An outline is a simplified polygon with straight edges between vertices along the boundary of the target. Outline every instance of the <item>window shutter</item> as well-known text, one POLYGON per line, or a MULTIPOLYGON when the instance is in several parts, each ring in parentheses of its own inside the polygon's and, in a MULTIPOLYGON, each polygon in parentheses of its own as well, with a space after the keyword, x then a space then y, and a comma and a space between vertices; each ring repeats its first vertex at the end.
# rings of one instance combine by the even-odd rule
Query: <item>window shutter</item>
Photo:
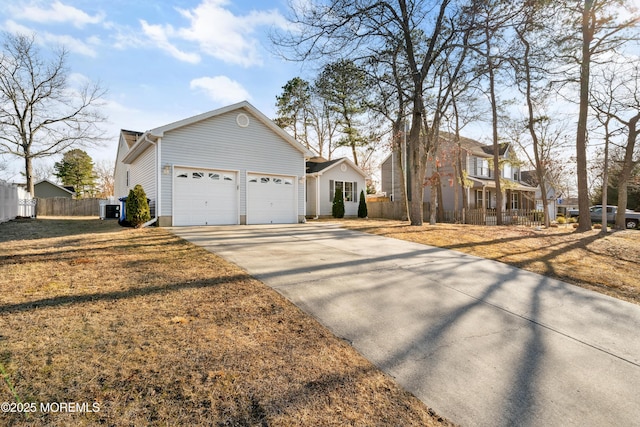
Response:
POLYGON ((331 201, 333 201, 335 193, 335 189, 334 180, 330 180, 329 183, 329 188, 330 192, 329 199, 331 201))
POLYGON ((353 201, 357 203, 358 201, 358 195, 357 182, 353 182, 353 193, 354 191, 353 197, 353 201))

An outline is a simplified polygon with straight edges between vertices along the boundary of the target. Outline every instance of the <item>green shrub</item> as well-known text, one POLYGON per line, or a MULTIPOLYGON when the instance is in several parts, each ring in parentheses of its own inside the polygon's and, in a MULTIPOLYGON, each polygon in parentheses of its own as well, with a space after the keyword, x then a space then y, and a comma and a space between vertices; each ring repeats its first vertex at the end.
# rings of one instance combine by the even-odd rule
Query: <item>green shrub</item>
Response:
POLYGON ((578 222, 577 218, 575 217, 570 217, 568 220, 568 222, 574 224, 578 222))
POLYGON ((141 185, 137 184, 129 193, 125 204, 126 216, 126 221, 130 223, 131 226, 138 228, 151 219, 149 206, 147 197, 141 185))
POLYGON ((366 197, 363 190, 360 194, 360 199, 358 209, 358 217, 361 218, 367 218, 368 216, 368 211, 366 201, 366 197))
POLYGON ((565 217, 563 216, 558 216, 557 219, 557 223, 560 224, 566 224, 567 221, 565 217))
POLYGON ((344 201, 342 189, 338 188, 335 190, 335 194, 332 206, 332 216, 335 218, 343 218, 345 213, 344 201))

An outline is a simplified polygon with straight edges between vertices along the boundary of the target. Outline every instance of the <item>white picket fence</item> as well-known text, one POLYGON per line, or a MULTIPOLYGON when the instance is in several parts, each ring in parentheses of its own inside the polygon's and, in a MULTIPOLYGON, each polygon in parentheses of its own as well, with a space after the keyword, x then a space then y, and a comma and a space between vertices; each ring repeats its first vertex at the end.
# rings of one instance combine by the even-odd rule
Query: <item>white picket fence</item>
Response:
POLYGON ((30 217, 35 216, 35 200, 33 200, 28 192, 16 185, 0 181, 0 222, 4 222, 19 217, 30 217))

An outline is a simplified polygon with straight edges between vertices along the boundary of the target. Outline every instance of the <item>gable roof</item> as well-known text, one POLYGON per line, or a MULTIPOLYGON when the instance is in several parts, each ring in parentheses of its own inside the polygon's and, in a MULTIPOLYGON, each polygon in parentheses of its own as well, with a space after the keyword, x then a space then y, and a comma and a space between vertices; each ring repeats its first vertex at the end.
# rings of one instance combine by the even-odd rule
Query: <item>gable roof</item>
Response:
MULTIPOLYGON (((460 144, 463 149, 469 153, 476 156, 485 158, 493 155, 494 150, 492 145, 485 144, 471 138, 460 136, 460 144)), ((451 144, 455 144, 455 135, 449 132, 444 131, 440 131, 439 134, 442 141, 451 144)), ((509 148, 509 143, 501 143, 499 146, 499 156, 505 156, 509 148)), ((389 153, 384 159, 381 164, 386 164, 391 158, 393 153, 389 153)))
POLYGON ((130 163, 152 145, 167 132, 174 130, 205 120, 222 115, 235 110, 244 109, 296 149, 304 154, 305 158, 312 157, 313 154, 284 130, 278 126, 270 119, 258 110, 247 101, 243 101, 238 103, 197 115, 146 131, 138 136, 136 142, 130 149, 123 159, 123 163, 130 163))
MULTIPOLYGON (((460 143, 463 149, 474 155, 482 157, 493 156, 494 152, 494 147, 491 145, 485 144, 473 139, 461 136, 460 137, 460 143)), ((440 131, 440 135, 442 139, 450 143, 454 143, 455 139, 455 135, 449 132, 444 131, 440 131)), ((510 144, 506 143, 499 143, 499 155, 504 156, 508 150, 510 144)))
POLYGON ((316 157, 311 159, 306 162, 306 174, 316 174, 320 175, 325 172, 340 164, 346 164, 350 166, 357 172, 361 175, 366 178, 366 173, 346 157, 341 158, 332 160, 327 160, 320 157, 316 157))
POLYGON ((140 136, 143 135, 143 132, 126 130, 125 129, 121 129, 121 133, 129 149, 135 144, 140 136))
POLYGON ((537 186, 538 185, 536 173, 535 171, 521 171, 520 174, 521 177, 521 181, 528 184, 533 186, 537 186))
POLYGON ((309 159, 306 163, 306 173, 315 173, 320 172, 334 164, 340 161, 342 159, 327 160, 321 157, 316 157, 309 159))
POLYGON ((34 186, 42 184, 48 184, 68 193, 75 196, 75 192, 73 186, 65 186, 59 185, 47 179, 41 179, 34 184, 34 186))

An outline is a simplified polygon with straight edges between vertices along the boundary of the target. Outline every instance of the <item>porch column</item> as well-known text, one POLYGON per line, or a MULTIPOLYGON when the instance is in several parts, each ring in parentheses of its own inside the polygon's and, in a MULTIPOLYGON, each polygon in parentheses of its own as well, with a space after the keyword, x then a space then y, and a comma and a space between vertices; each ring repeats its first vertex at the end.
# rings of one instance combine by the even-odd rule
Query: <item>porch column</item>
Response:
POLYGON ((482 207, 483 211, 486 211, 488 205, 487 202, 487 195, 486 188, 484 185, 482 188, 482 199, 483 205, 482 207))

